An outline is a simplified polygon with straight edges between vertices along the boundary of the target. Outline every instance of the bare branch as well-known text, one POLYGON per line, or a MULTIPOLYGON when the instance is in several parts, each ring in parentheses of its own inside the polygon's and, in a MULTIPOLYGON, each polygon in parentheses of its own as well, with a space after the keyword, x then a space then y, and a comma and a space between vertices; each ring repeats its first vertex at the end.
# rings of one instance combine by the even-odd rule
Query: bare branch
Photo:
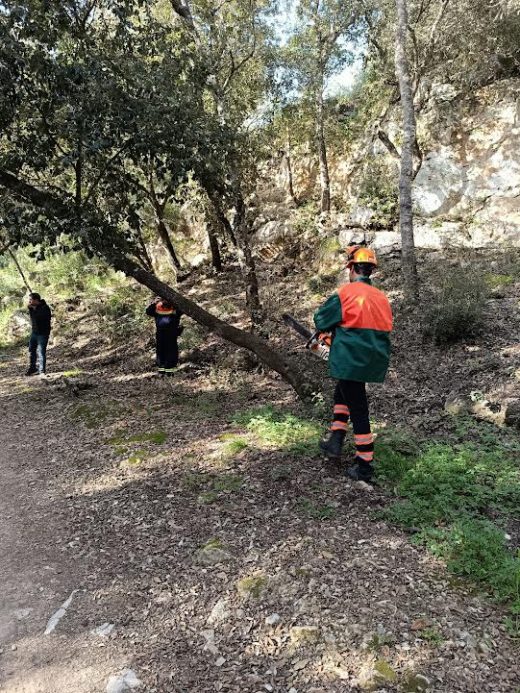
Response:
POLYGON ((106 163, 99 174, 94 180, 84 198, 83 205, 87 204, 90 200, 96 188, 117 158, 118 158, 133 140, 129 139, 112 155, 106 163))
POLYGON ((395 145, 391 140, 386 132, 385 133, 382 129, 378 129, 377 134, 378 139, 382 142, 392 157, 399 160, 401 156, 395 145))
POLYGON ((170 0, 170 3, 174 12, 184 21, 188 28, 196 33, 196 29, 192 14, 189 6, 186 0, 170 0))

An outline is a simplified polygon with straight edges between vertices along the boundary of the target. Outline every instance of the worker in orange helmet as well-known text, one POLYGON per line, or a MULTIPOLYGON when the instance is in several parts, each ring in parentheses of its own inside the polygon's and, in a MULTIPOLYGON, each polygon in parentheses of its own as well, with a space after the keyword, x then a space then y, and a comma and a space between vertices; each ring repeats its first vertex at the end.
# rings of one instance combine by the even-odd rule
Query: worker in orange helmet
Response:
POLYGON ((337 380, 334 398, 334 416, 328 437, 320 443, 321 450, 332 460, 340 461, 349 423, 352 424, 356 454, 353 466, 347 469, 346 474, 352 479, 371 482, 374 472, 374 440, 370 424, 368 402, 366 392, 366 383, 380 383, 384 381, 389 366, 390 348, 390 335, 393 324, 392 311, 386 295, 371 284, 371 276, 378 264, 374 251, 363 245, 355 245, 346 249, 350 283, 345 284, 322 305, 313 318, 318 331, 334 333, 329 358, 329 374, 337 380))
POLYGON ((146 314, 150 317, 155 318, 156 328, 156 350, 157 370, 159 375, 165 376, 169 376, 173 374, 178 363, 178 336, 182 333, 183 329, 180 325, 180 319, 183 313, 170 302, 157 296, 154 301, 146 308, 146 314))

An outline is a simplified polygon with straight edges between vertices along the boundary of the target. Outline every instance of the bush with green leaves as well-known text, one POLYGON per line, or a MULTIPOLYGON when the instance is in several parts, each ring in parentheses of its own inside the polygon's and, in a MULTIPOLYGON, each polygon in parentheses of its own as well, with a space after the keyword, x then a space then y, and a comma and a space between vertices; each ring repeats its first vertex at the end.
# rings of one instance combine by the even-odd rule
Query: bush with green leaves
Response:
POLYGON ((488 294, 488 287, 478 274, 468 271, 463 271, 459 268, 449 268, 446 274, 438 278, 435 294, 424 296, 423 317, 423 333, 426 337, 431 338, 439 345, 447 344, 473 337, 483 329, 486 301, 488 294))
POLYGON ((398 188, 396 182, 395 172, 385 163, 379 158, 369 158, 365 164, 358 197, 359 203, 368 207, 374 212, 376 221, 383 223, 388 222, 396 217, 398 204, 398 188))

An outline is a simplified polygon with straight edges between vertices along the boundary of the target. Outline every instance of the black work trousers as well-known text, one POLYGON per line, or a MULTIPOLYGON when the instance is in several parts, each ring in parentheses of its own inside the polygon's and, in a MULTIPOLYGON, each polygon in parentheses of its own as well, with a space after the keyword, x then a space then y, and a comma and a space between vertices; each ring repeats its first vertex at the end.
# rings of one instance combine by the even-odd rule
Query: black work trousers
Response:
POLYGON ((158 371, 164 373, 173 372, 178 363, 178 340, 177 330, 171 329, 164 329, 158 328, 156 334, 156 354, 158 371))
POLYGON ((368 463, 373 462, 374 454, 374 440, 371 430, 369 415, 369 408, 366 390, 366 383, 349 380, 338 380, 334 395, 334 419, 330 430, 348 431, 349 420, 351 422, 354 434, 354 440, 356 451, 356 460, 368 463))

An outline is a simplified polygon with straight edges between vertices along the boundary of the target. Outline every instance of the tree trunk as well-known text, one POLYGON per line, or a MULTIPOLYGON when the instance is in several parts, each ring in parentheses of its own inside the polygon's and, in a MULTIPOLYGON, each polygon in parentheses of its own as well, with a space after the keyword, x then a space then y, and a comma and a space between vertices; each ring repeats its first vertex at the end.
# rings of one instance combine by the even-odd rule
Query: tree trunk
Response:
POLYGON ((293 202, 297 205, 298 203, 294 190, 293 182, 292 165, 291 148, 290 135, 287 127, 286 134, 286 140, 285 159, 287 174, 287 179, 288 191, 289 195, 293 202))
POLYGON ((324 115, 323 86, 322 81, 316 91, 315 101, 316 135, 316 142, 318 151, 320 174, 321 204, 321 213, 329 214, 331 206, 330 183, 326 143, 324 129, 324 115))
MULTIPOLYGON (((257 355, 262 362, 280 374, 285 381, 290 384, 299 396, 305 400, 311 399, 313 394, 321 391, 321 383, 310 381, 307 372, 301 372, 296 364, 279 352, 272 349, 268 342, 257 335, 234 327, 217 318, 192 301, 162 282, 153 274, 148 272, 128 257, 122 249, 117 247, 115 243, 103 243, 99 245, 100 239, 109 238, 117 231, 99 221, 95 238, 98 244, 95 250, 113 267, 151 289, 154 293, 172 301, 187 315, 224 339, 257 355)), ((62 199, 49 192, 41 190, 22 181, 12 174, 0 168, 0 185, 11 191, 17 198, 30 203, 41 209, 52 219, 60 219, 74 224, 73 199, 62 199)))
POLYGON ((222 207, 217 195, 211 195, 210 200, 213 206, 216 218, 218 222, 221 226, 224 232, 229 238, 233 246, 237 247, 237 240, 232 226, 222 207))
POLYGON ((139 260, 149 271, 153 272, 154 270, 152 261, 147 249, 141 230, 142 229, 138 229, 136 234, 137 236, 139 248, 139 260))
POLYGON ((201 307, 160 280, 154 275, 141 268, 131 260, 122 256, 116 259, 111 258, 111 264, 154 292, 164 298, 171 301, 187 315, 225 340, 250 351, 269 367, 280 374, 283 379, 288 382, 302 399, 308 400, 314 392, 321 391, 320 383, 308 381, 299 369, 297 365, 272 348, 264 339, 253 333, 238 329, 214 316, 201 307))
POLYGON ((11 248, 8 248, 8 252, 12 259, 20 275, 25 286, 30 293, 32 293, 32 290, 25 276, 21 266, 18 261, 16 256, 14 252, 11 248))
POLYGON ((181 264, 174 248, 166 225, 162 216, 158 210, 156 210, 157 214, 157 232, 169 255, 173 265, 176 270, 181 270, 181 264))
POLYGON ((241 192, 239 190, 235 205, 236 210, 234 224, 234 230, 237 243, 239 261, 244 278, 246 294, 246 303, 251 319, 253 328, 261 328, 264 321, 264 315, 260 300, 259 291, 259 287, 255 262, 251 250, 249 239, 249 230, 246 219, 246 209, 244 200, 241 192))
POLYGON ((418 289, 418 283, 413 223, 412 190, 412 185, 414 173, 413 156, 416 140, 416 121, 414 108, 412 83, 406 47, 407 43, 408 19, 407 0, 396 0, 398 19, 396 33, 396 50, 395 57, 396 71, 399 82, 403 117, 403 143, 401 149, 401 160, 399 185, 400 201, 400 226, 402 249, 402 269, 406 297, 412 300, 416 300, 418 289))
POLYGON ((209 220, 209 223, 207 223, 207 229, 208 237, 212 259, 212 264, 216 271, 218 272, 222 271, 222 263, 220 251, 217 236, 213 227, 212 220, 209 220))

